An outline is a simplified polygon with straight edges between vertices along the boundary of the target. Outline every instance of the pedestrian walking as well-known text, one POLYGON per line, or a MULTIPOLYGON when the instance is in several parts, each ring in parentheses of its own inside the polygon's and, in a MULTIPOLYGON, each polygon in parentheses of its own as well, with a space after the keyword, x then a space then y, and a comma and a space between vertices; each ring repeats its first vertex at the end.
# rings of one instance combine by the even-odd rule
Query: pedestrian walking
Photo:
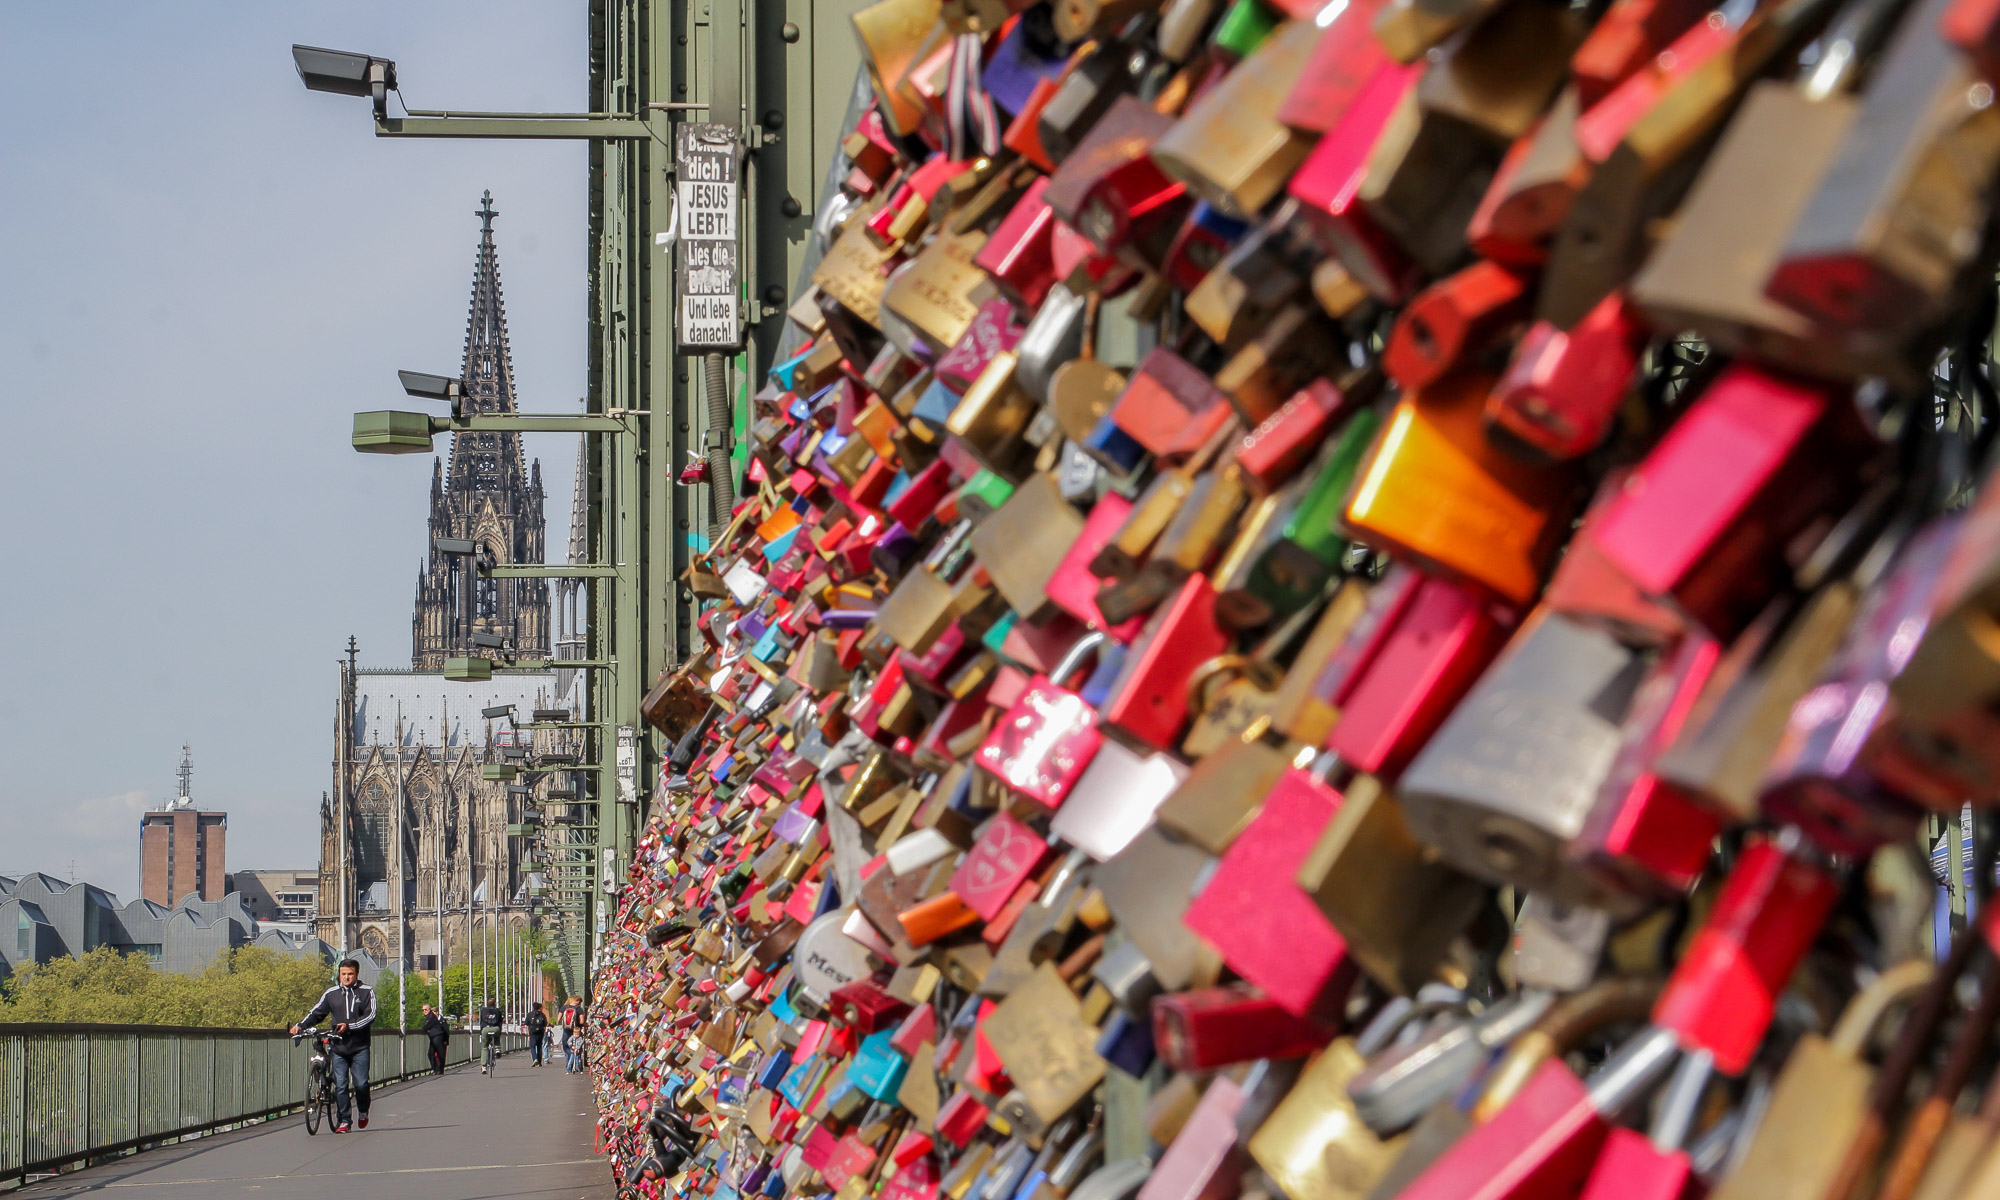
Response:
POLYGON ((562 1033, 562 1046, 565 1056, 565 1073, 580 1073, 582 1069, 583 1012, 580 997, 571 995, 559 1016, 562 1033))
POLYGON ((440 1013, 432 1005, 424 1004, 422 1030, 428 1038, 428 1056, 435 1075, 444 1074, 450 1028, 440 1013))
POLYGON ((326 990, 310 1011, 288 1030, 293 1037, 298 1037, 302 1028, 315 1026, 322 1021, 332 1021, 328 1064, 333 1074, 337 1106, 335 1134, 346 1134, 350 1129, 350 1097, 358 1115, 359 1128, 366 1129, 369 1122, 370 1096, 368 1084, 372 1022, 377 1012, 373 988, 359 982, 359 963, 354 960, 342 960, 337 969, 337 985, 326 990))
POLYGON ((542 1003, 535 1002, 526 1020, 531 1052, 531 1066, 538 1067, 544 1065, 544 1050, 549 1022, 542 1003))

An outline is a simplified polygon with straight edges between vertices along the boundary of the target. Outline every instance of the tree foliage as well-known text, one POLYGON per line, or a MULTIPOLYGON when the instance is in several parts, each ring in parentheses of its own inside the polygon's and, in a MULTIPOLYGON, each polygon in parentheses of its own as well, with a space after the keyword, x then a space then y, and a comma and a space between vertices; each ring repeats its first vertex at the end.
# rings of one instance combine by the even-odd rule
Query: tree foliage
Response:
POLYGON ((400 981, 396 972, 384 971, 374 985, 379 1014, 377 1025, 385 1027, 396 1026, 413 1030, 422 1026, 424 1004, 436 1004, 436 994, 433 984, 418 973, 411 973, 400 981), (403 1005, 401 1021, 397 1020, 399 996, 403 1005))
POLYGON ((200 973, 180 974, 157 971, 145 957, 100 947, 80 957, 60 957, 43 964, 24 964, 0 989, 0 1021, 147 1024, 247 1028, 281 1028, 304 1014, 331 980, 332 966, 313 958, 296 958, 262 947, 241 947, 222 954, 200 973))

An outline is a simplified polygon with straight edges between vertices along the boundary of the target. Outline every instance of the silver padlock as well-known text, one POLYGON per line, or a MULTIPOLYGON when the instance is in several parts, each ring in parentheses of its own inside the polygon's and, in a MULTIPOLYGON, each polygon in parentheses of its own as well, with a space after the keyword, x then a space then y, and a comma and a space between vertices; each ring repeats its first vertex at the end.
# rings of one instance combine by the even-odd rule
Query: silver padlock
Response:
POLYGON ((1413 831, 1459 869, 1491 882, 1572 899, 1588 899, 1601 891, 1595 880, 1567 864, 1563 848, 1583 827, 1621 745, 1621 722, 1645 674, 1648 660, 1604 633, 1549 611, 1531 618, 1406 770, 1398 786, 1398 798, 1413 831))
POLYGON ((1057 368, 1080 355, 1084 338, 1087 298, 1072 292, 1061 282, 1050 288, 1041 306, 1026 327, 1016 348, 1015 383, 1022 391, 1044 405, 1048 402, 1050 383, 1057 368))

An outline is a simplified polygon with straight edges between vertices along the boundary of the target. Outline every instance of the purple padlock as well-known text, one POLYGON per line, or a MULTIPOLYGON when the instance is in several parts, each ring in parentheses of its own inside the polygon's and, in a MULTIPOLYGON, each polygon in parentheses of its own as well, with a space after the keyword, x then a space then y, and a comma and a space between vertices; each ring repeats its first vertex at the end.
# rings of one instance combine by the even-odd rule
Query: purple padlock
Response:
POLYGON ((898 522, 891 522, 883 532, 870 553, 871 564, 892 578, 899 578, 920 553, 922 548, 914 534, 898 522))
POLYGON ((1069 53, 1057 42, 1046 15, 1042 16, 1037 27, 1031 27, 1028 15, 1038 10, 1030 9, 1001 43, 981 70, 981 82, 997 106, 1012 116, 1020 112, 1041 80, 1055 78, 1065 65, 1069 53))

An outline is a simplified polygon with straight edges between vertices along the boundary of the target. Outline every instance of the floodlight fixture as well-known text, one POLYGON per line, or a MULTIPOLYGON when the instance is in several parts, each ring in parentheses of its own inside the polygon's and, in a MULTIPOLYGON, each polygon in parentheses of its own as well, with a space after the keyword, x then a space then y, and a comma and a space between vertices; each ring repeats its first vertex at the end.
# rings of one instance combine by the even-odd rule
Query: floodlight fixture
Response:
POLYGON ((557 708, 553 709, 533 709, 533 722, 538 723, 564 723, 571 720, 571 710, 566 708, 557 708))
POLYGON ((481 716, 485 719, 496 719, 511 718, 515 710, 515 706, 510 704, 499 706, 483 708, 481 716))
POLYGON ((479 647, 497 649, 504 648, 506 644, 505 639, 495 634, 480 632, 475 632, 470 635, 471 644, 479 647))
POLYGON ((442 554, 458 556, 468 556, 477 553, 478 545, 474 541, 467 539, 437 537, 432 539, 432 547, 442 554))
POLYGON ((407 395, 417 398, 438 401, 449 405, 454 416, 463 416, 466 396, 463 379, 416 371, 398 370, 398 377, 407 395))
POLYGON ((491 680, 493 672, 493 662, 487 658, 454 657, 445 659, 442 673, 445 679, 456 682, 478 682, 491 680))
POLYGON ((391 454, 432 453, 434 424, 429 414, 392 410, 354 413, 351 445, 357 452, 391 454))
POLYGON ((297 71, 307 90, 372 98, 375 116, 380 119, 387 117, 387 93, 398 88, 394 61, 369 55, 294 44, 292 50, 297 71))

